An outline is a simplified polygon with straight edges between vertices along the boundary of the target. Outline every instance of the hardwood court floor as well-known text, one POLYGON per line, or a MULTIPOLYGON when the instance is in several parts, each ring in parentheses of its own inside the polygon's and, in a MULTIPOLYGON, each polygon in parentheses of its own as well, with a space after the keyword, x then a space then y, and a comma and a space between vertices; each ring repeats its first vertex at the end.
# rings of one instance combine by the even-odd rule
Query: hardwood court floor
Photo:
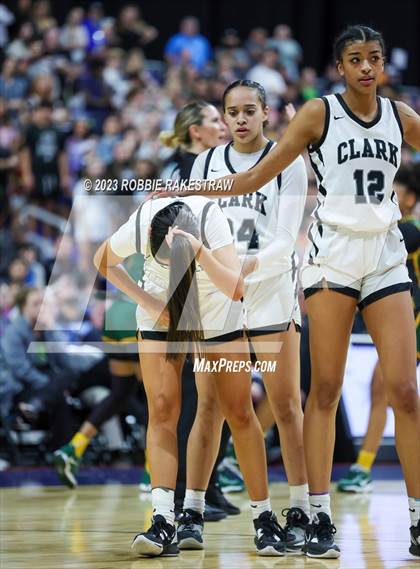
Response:
MULTIPOLYGON (((340 560, 313 560, 305 557, 261 558, 254 553, 252 528, 245 494, 237 495, 232 500, 243 508, 242 514, 217 523, 206 523, 206 551, 182 552, 178 558, 132 558, 129 549, 133 535, 147 527, 151 514, 150 499, 140 499, 135 486, 119 485, 85 486, 73 491, 58 487, 27 486, 19 488, 1 489, 1 544, 0 569, 272 569, 420 569, 420 561, 409 555, 408 508, 402 482, 376 482, 373 495, 361 496, 333 494, 334 518, 339 530, 337 538, 343 552, 340 560)), ((287 506, 287 486, 283 483, 271 484, 273 504, 280 517, 282 507, 287 506)))

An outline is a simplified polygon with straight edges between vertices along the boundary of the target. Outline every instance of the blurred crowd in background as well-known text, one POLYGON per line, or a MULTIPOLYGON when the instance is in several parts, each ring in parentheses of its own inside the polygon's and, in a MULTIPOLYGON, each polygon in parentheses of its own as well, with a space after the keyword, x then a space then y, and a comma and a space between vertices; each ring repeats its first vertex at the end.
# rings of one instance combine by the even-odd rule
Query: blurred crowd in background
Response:
MULTIPOLYGON (((104 284, 96 281, 91 259, 94 251, 144 198, 144 193, 100 192, 85 194, 84 179, 151 179, 159 177, 172 151, 160 144, 158 134, 172 128, 177 111, 190 100, 204 99, 220 109, 222 94, 229 83, 240 78, 249 78, 262 84, 266 89, 271 110, 266 135, 274 140, 278 139, 287 122, 283 109, 289 101, 298 107, 311 98, 344 90, 333 61, 326 61, 324 69, 319 71, 305 65, 305 47, 297 42, 290 27, 281 22, 273 22, 272 29, 252 28, 246 37, 240 37, 235 29, 227 29, 215 46, 200 32, 200 22, 192 15, 180 15, 158 61, 147 59, 144 49, 160 35, 158 22, 146 22, 137 3, 122 5, 117 17, 110 17, 98 1, 85 8, 74 6, 58 23, 52 14, 51 2, 47 0, 17 0, 13 12, 0 3, 0 45, 1 55, 0 95, 0 337, 19 313, 19 306, 36 318, 39 309, 26 303, 35 301, 21 292, 29 286, 44 290, 48 284, 49 323, 68 344, 100 340, 104 313, 104 284)), ((404 75, 393 66, 387 66, 380 90, 382 95, 405 101, 420 113, 420 88, 404 85, 404 75)), ((36 354, 31 363, 55 369, 47 354, 36 354)), ((309 185, 308 216, 312 208, 315 186, 312 172, 308 167, 309 185)), ((420 155, 404 147, 403 162, 420 161, 420 155)), ((71 369, 73 358, 69 358, 69 371, 80 379, 86 369, 71 369)), ((72 395, 77 395, 80 386, 72 380, 64 389, 72 385, 72 395)), ((306 228, 303 224, 300 248, 304 246, 306 228)), ((92 360, 81 368, 96 367, 98 362, 92 360)), ((106 387, 106 378, 97 381, 106 387)))

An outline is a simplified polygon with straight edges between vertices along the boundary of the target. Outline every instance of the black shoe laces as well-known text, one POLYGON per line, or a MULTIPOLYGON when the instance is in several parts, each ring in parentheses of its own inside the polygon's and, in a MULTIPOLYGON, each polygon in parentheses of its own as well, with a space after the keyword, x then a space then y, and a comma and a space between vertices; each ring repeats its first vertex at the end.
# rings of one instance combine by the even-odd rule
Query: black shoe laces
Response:
POLYGON ((203 519, 201 515, 193 510, 186 510, 182 512, 182 513, 179 519, 179 524, 182 524, 187 530, 194 531, 194 525, 202 525, 203 519))
POLYGON ((171 525, 167 523, 163 516, 157 515, 152 521, 152 525, 148 533, 152 534, 156 537, 161 538, 162 532, 165 537, 165 539, 169 539, 173 533, 173 529, 171 525))
POLYGON ((303 511, 303 510, 297 507, 293 507, 291 508, 286 508, 282 510, 282 516, 286 517, 286 524, 284 528, 286 532, 290 531, 294 527, 301 527, 303 530, 309 521, 309 519, 303 511))
POLYGON ((274 538, 275 536, 279 537, 281 541, 285 541, 287 539, 287 535, 284 529, 280 525, 277 520, 274 514, 270 515, 272 516, 261 519, 261 515, 255 522, 256 529, 261 529, 266 537, 274 538))
POLYGON ((317 536, 319 540, 331 540, 333 535, 337 532, 336 528, 330 521, 324 520, 320 520, 317 524, 313 524, 314 532, 317 536))

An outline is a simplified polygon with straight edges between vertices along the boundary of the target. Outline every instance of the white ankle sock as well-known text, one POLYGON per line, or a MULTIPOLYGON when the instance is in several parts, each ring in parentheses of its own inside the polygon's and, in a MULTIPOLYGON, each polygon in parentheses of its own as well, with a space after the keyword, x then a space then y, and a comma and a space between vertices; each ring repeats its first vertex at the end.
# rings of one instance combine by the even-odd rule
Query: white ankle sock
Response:
POLYGON ((183 506, 184 510, 189 509, 199 512, 202 516, 204 514, 205 506, 205 490, 198 490, 186 489, 184 501, 183 506))
POLYGON ((330 500, 330 496, 329 492, 324 494, 309 494, 310 511, 311 515, 311 521, 313 521, 316 515, 321 512, 325 513, 332 519, 331 515, 330 500))
POLYGON ((309 493, 308 484, 303 484, 301 485, 289 486, 290 503, 290 507, 297 507, 303 510, 306 515, 310 516, 309 493))
POLYGON ((262 513, 266 511, 270 511, 271 513, 271 505, 270 498, 265 499, 267 500, 257 501, 252 501, 250 502, 253 520, 257 519, 262 513))
POLYGON ((420 518, 420 498, 410 497, 408 497, 409 506, 409 510, 411 526, 417 526, 417 524, 420 518))
POLYGON ((152 489, 151 494, 152 494, 152 498, 153 516, 162 515, 169 524, 174 525, 175 521, 174 506, 174 490, 169 489, 165 488, 157 487, 152 489))

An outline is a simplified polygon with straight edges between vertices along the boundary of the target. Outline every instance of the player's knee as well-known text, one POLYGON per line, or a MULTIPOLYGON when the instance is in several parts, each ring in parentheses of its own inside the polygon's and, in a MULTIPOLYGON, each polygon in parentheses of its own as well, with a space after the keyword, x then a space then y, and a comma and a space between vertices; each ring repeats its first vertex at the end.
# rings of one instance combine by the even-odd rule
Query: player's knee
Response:
POLYGON ((233 405, 229 405, 224 409, 224 413, 231 430, 238 429, 246 429, 250 424, 252 420, 253 414, 252 407, 247 405, 242 402, 238 402, 233 405))
POLYGON ((207 424, 207 425, 216 420, 220 413, 218 401, 215 396, 206 396, 204 397, 199 396, 198 404, 197 409, 197 416, 207 424))
POLYGON ((177 424, 179 416, 179 406, 171 399, 167 395, 162 393, 157 396, 150 402, 148 402, 149 408, 149 420, 156 424, 171 423, 177 424))
POLYGON ((275 403, 273 411, 277 420, 285 425, 291 424, 296 422, 302 414, 300 402, 296 402, 290 399, 286 399, 275 403))
POLYGON ((327 410, 333 408, 335 408, 338 404, 341 392, 341 382, 339 382, 328 380, 324 380, 319 382, 316 386, 311 386, 311 390, 316 402, 317 406, 321 409, 327 410))
POLYGON ((390 399, 394 412, 415 413, 419 407, 419 398, 416 380, 414 380, 407 382, 398 382, 390 388, 390 399))

